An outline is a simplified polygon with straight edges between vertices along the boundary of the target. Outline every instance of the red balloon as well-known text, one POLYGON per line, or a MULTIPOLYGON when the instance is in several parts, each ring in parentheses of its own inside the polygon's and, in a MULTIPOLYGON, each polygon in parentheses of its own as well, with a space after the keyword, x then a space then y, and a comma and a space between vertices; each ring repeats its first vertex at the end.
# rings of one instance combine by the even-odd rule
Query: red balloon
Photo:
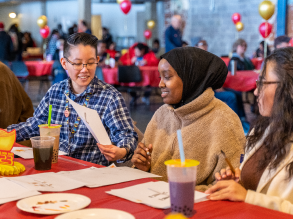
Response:
POLYGON ((259 31, 263 38, 266 38, 271 34, 272 30, 272 26, 271 24, 267 22, 263 22, 259 27, 259 31))
POLYGON ((293 46, 293 38, 291 38, 290 42, 289 40, 289 44, 292 48, 293 46))
POLYGON ((145 30, 144 32, 144 36, 147 40, 151 38, 152 36, 152 32, 149 30, 145 30))
POLYGON ((46 38, 49 36, 50 30, 48 26, 44 26, 46 27, 40 29, 40 35, 43 36, 41 37, 45 39, 46 38))
POLYGON ((125 1, 121 2, 120 7, 124 14, 128 14, 131 9, 132 3, 131 5, 131 1, 127 0, 123 0, 125 1))
POLYGON ((241 15, 238 13, 234 13, 232 16, 232 20, 234 23, 235 25, 236 23, 241 21, 241 15))

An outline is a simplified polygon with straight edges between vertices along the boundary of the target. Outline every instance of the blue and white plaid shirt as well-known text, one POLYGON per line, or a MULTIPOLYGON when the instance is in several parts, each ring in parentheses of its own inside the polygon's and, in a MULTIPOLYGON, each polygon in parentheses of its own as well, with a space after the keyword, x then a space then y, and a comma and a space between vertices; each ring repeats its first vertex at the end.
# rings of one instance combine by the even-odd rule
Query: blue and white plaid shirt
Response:
POLYGON ((137 133, 134 131, 131 119, 123 98, 121 94, 113 87, 101 81, 96 76, 94 78, 83 93, 79 95, 72 94, 69 78, 52 86, 46 94, 40 103, 34 114, 34 116, 21 123, 12 125, 7 128, 8 131, 15 129, 17 133, 17 141, 21 141, 36 136, 40 135, 38 125, 43 124, 47 124, 48 116, 48 106, 52 104, 52 111, 51 124, 61 124, 60 143, 60 150, 67 152, 69 156, 79 159, 107 166, 109 163, 101 152, 96 144, 97 142, 85 125, 81 120, 76 132, 69 143, 69 129, 71 129, 77 117, 77 114, 73 107, 69 104, 69 124, 66 123, 66 118, 64 114, 66 103, 65 91, 69 90, 69 98, 82 105, 83 104, 88 93, 92 93, 92 94, 87 107, 97 111, 106 130, 113 144, 121 148, 125 148, 129 152, 126 158, 126 160, 132 159, 131 158, 136 147, 138 138, 137 133))

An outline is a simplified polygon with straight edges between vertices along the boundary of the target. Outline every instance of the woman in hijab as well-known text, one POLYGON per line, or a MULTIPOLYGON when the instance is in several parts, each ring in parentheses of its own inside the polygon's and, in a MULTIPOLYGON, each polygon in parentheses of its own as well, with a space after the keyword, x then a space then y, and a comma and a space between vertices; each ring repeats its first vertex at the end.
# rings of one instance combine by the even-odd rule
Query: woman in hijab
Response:
POLYGON ((162 56, 158 68, 161 78, 159 86, 162 92, 161 95, 165 104, 156 111, 148 126, 144 135, 143 143, 139 143, 137 148, 133 156, 132 161, 137 168, 146 171, 162 176, 161 179, 167 181, 167 175, 164 161, 172 159, 179 159, 180 157, 176 131, 181 128, 185 155, 186 159, 194 159, 200 161, 200 165, 197 172, 197 190, 205 191, 207 186, 215 181, 214 174, 222 168, 226 166, 225 160, 221 153, 222 149, 234 167, 240 166, 240 156, 243 151, 243 147, 245 142, 245 138, 241 123, 237 115, 224 103, 214 97, 214 90, 222 87, 228 72, 226 65, 220 58, 206 51, 193 47, 175 48, 162 56))

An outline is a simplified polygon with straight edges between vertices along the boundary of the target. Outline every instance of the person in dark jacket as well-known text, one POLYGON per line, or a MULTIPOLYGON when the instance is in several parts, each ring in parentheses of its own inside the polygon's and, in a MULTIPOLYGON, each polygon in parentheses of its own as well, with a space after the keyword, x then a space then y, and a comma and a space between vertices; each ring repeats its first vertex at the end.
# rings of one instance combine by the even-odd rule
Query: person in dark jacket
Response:
POLYGON ((253 70, 254 68, 254 66, 249 58, 245 56, 246 48, 247 50, 247 45, 246 41, 242 39, 239 39, 235 41, 233 45, 233 52, 231 60, 229 61, 228 70, 231 71, 231 61, 233 60, 237 61, 237 70, 253 70))
POLYGON ((1 21, 0 23, 0 56, 0 60, 7 61, 11 61, 12 58, 13 48, 14 50, 13 45, 11 38, 4 30, 4 25, 1 21))
POLYGON ((181 16, 179 15, 174 15, 171 19, 171 25, 166 29, 165 34, 165 52, 168 52, 173 49, 177 47, 181 47, 182 45, 182 36, 180 28, 181 26, 181 16))

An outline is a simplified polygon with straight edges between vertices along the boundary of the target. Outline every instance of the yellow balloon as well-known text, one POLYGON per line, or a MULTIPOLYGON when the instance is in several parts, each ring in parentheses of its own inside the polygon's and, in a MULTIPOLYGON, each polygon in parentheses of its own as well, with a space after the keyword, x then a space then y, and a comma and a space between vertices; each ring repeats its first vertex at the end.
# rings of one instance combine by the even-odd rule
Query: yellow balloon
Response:
POLYGON ((41 28, 45 27, 47 24, 47 17, 43 15, 39 17, 37 21, 38 26, 41 28))
POLYGON ((261 2, 259 6, 259 13, 261 16, 262 17, 266 20, 270 19, 274 13, 275 9, 275 5, 270 1, 266 0, 262 2, 261 2))
POLYGON ((147 23, 147 27, 150 29, 153 29, 154 28, 156 24, 155 21, 151 20, 150 19, 147 23))
POLYGON ((244 24, 241 22, 237 22, 235 26, 238 32, 242 31, 244 28, 244 24))
POLYGON ((117 3, 120 4, 125 0, 117 0, 117 3))

